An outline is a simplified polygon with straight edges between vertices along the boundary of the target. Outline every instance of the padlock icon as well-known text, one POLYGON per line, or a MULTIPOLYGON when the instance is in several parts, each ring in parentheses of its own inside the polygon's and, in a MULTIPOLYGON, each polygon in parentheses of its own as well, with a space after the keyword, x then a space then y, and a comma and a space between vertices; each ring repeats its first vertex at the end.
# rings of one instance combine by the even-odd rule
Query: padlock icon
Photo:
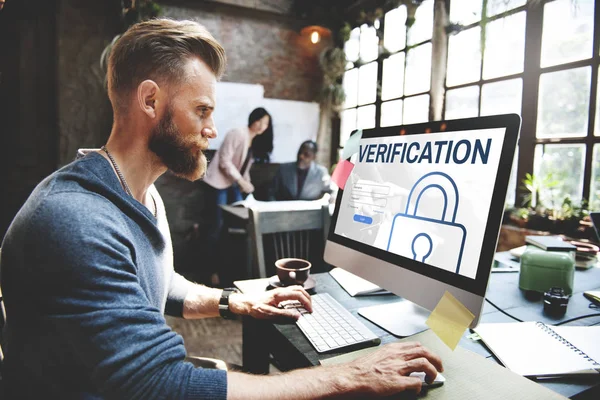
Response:
MULTIPOLYGON (((456 184, 449 175, 442 172, 431 172, 421 177, 413 186, 408 197, 405 212, 396 214, 393 220, 387 247, 387 251, 449 271, 459 273, 462 256, 467 232, 464 226, 455 221, 459 203, 459 193, 456 184), (443 206, 441 210, 437 207, 425 209, 420 209, 419 204, 424 199, 423 195, 431 191, 440 191, 443 199, 443 206)), ((440 204, 433 201, 434 206, 440 204)))

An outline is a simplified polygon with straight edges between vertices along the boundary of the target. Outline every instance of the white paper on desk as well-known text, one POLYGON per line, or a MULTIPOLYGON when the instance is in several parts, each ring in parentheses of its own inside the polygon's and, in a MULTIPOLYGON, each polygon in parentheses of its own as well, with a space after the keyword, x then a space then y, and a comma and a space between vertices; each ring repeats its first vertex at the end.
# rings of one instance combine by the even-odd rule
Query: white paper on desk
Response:
POLYGON ((311 210, 320 209, 325 203, 320 200, 309 201, 299 200, 292 200, 288 201, 274 201, 268 202, 258 201, 250 207, 259 211, 284 211, 307 210, 311 210))
POLYGON ((390 292, 372 283, 341 268, 333 268, 329 273, 351 296, 371 295, 384 294, 389 294, 390 292))
MULTIPOLYGON (((593 363, 567 344, 563 343, 552 331, 556 327, 541 325, 535 322, 518 322, 514 323, 481 323, 474 330, 488 347, 507 368, 520 375, 536 377, 557 377, 575 374, 597 374, 598 372, 593 363)), ((590 327, 579 327, 565 326, 560 332, 554 331, 559 335, 568 331, 575 332, 575 336, 571 336, 571 344, 578 348, 583 347, 595 340, 592 335, 598 331, 589 330, 590 327)))
POLYGON ((572 344, 576 344, 577 348, 598 363, 600 363, 600 326, 553 326, 552 328, 554 331, 572 344))
POLYGON ((249 208, 253 205, 259 202, 259 201, 254 198, 253 194, 248 194, 245 199, 234 202, 229 205, 233 206, 237 206, 249 208))
POLYGON ((311 201, 301 200, 277 201, 262 201, 256 200, 252 194, 249 194, 245 199, 231 204, 234 206, 241 206, 259 211, 285 211, 308 210, 312 210, 321 209, 322 206, 330 203, 325 199, 320 199, 311 201))

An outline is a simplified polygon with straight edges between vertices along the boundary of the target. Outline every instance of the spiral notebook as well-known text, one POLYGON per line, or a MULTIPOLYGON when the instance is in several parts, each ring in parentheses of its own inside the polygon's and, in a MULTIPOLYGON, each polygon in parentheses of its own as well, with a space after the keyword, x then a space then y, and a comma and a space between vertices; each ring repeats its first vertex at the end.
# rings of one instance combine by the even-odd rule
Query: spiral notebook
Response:
POLYGON ((479 324, 474 330, 495 356, 508 368, 514 372, 523 376, 543 378, 556 377, 577 374, 600 374, 600 326, 552 326, 539 322, 518 322, 516 323, 489 323, 479 324))

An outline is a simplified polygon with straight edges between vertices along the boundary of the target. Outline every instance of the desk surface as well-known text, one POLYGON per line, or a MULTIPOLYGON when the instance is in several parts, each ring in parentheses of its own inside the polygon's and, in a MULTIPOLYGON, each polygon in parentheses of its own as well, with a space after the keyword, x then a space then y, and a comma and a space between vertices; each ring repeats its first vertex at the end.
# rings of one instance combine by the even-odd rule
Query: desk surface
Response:
MULTIPOLYGON (((566 315, 561 318, 554 318, 544 315, 542 300, 529 300, 518 287, 518 273, 493 273, 490 279, 486 297, 505 311, 523 320, 540 321, 551 324, 582 315, 597 313, 588 307, 590 302, 582 295, 583 291, 600 288, 600 267, 575 272, 574 294, 570 299, 566 315)), ((335 352, 324 354, 318 354, 295 324, 281 324, 257 323, 245 318, 244 323, 244 368, 261 352, 260 347, 271 353, 278 362, 279 367, 285 370, 319 365, 319 360, 342 354, 345 352, 335 352), (249 345, 254 348, 247 352, 249 345)), ((360 297, 352 297, 327 273, 313 274, 317 283, 315 293, 327 292, 356 316, 359 308, 373 305, 389 303, 400 300, 396 295, 384 295, 360 297)), ((591 396, 597 396, 600 391, 600 379, 580 379, 569 378, 554 380, 540 383, 548 388, 567 397, 576 398, 591 396)), ((470 332, 466 332, 458 345, 488 358, 496 359, 482 343, 466 338, 470 332)), ((511 322, 511 319, 486 302, 484 306, 481 322, 511 322)), ((358 317, 376 334, 382 339, 382 344, 398 341, 396 337, 365 319, 358 317)), ((268 279, 236 282, 242 291, 266 290, 268 279)), ((600 324, 600 317, 593 317, 573 322, 569 325, 593 325, 600 324)))
POLYGON ((236 206, 228 205, 220 205, 221 208, 226 212, 231 214, 236 217, 244 220, 248 220, 249 218, 249 210, 245 207, 236 206))

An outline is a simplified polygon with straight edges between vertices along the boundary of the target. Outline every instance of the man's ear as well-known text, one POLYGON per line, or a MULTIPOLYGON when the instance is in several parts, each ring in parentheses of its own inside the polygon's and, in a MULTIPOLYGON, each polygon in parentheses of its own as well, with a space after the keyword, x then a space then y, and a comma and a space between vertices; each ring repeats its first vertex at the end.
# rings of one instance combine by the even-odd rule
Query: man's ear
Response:
POLYGON ((138 85, 137 92, 137 103, 141 110, 147 115, 151 118, 156 118, 157 114, 158 99, 158 95, 160 91, 160 88, 156 82, 152 80, 145 80, 138 85))

